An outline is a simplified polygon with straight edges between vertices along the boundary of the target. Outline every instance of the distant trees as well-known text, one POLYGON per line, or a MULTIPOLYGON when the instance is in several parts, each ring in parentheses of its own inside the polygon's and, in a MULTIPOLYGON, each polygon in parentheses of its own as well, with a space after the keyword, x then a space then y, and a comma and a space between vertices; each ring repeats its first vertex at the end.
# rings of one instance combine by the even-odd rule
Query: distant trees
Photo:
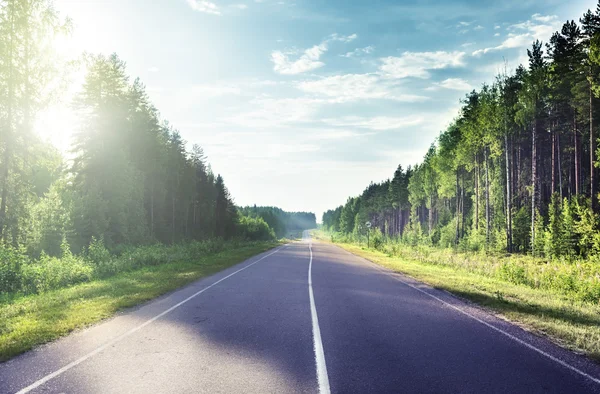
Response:
POLYGON ((547 256, 586 256, 592 253, 600 253, 600 238, 596 168, 598 164, 597 135, 600 68, 600 3, 596 10, 585 12, 578 25, 575 21, 567 21, 545 46, 536 40, 528 51, 529 63, 527 67, 519 66, 511 76, 504 72, 490 85, 486 84, 466 95, 459 115, 430 148, 421 163, 404 171, 400 166, 394 174, 393 180, 369 185, 360 196, 350 198, 346 204, 323 214, 323 225, 332 230, 358 236, 361 232, 357 225, 349 226, 351 218, 361 219, 359 225, 368 220, 385 235, 411 243, 417 242, 475 250, 479 249, 530 253, 547 256), (410 220, 398 220, 398 210, 401 206, 410 211, 410 220))
POLYGON ((314 213, 308 212, 287 212, 277 207, 261 206, 249 206, 239 208, 239 214, 253 218, 260 218, 265 221, 274 232, 277 237, 283 237, 290 232, 299 231, 316 228, 316 217, 314 213))

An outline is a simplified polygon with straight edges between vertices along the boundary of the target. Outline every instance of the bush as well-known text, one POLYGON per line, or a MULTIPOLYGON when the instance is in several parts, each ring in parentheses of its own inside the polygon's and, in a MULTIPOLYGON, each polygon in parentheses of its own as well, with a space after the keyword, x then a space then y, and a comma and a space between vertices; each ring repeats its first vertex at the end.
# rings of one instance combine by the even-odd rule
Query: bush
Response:
POLYGON ((255 218, 246 216, 240 216, 239 221, 237 225, 237 229, 236 233, 244 239, 249 240, 256 240, 267 241, 276 239, 274 232, 264 220, 260 217, 255 218))
POLYGON ((517 284, 529 284, 527 273, 524 265, 509 260, 500 264, 499 271, 499 277, 512 283, 517 284))
POLYGON ((456 241, 456 218, 454 218, 440 229, 440 238, 438 244, 441 248, 446 248, 454 246, 456 241))
POLYGON ((27 264, 29 260, 23 252, 8 246, 0 245, 0 293, 15 292, 20 290, 22 278, 22 267, 27 264))
POLYGON ((38 261, 23 266, 23 270, 21 290, 26 293, 37 293, 60 288, 91 280, 94 274, 94 270, 93 266, 80 257, 73 255, 70 251, 67 243, 64 240, 61 246, 63 253, 61 258, 49 256, 43 253, 38 261))
POLYGON ((381 250, 383 246, 384 242, 384 238, 383 235, 379 229, 380 228, 375 228, 371 230, 370 231, 370 243, 373 248, 377 250, 381 250))
POLYGON ((95 265, 98 265, 104 262, 111 260, 113 256, 111 254, 105 246, 102 238, 97 239, 93 236, 91 242, 87 250, 87 254, 86 256, 88 261, 95 265))

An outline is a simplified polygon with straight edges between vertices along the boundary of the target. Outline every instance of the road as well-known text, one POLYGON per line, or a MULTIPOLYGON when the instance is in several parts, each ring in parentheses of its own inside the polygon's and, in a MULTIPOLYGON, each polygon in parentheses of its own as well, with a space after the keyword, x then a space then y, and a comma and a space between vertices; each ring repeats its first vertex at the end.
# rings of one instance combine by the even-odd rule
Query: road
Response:
POLYGON ((0 365, 0 393, 171 393, 182 392, 223 393, 237 392, 250 393, 468 393, 600 393, 600 368, 587 360, 526 332, 448 294, 386 270, 334 246, 305 239, 273 250, 101 323, 34 350, 0 365))

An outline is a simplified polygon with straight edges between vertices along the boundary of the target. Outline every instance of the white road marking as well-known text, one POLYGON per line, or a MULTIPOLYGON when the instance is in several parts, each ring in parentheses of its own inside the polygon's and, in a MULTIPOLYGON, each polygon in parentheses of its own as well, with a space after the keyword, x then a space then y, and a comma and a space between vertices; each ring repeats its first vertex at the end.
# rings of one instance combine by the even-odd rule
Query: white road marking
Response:
POLYGON ((15 394, 24 394, 29 392, 42 385, 72 368, 78 365, 109 347, 117 343, 169 313, 211 288, 240 272, 254 265, 268 257, 278 252, 287 246, 286 244, 282 247, 278 248, 274 251, 266 255, 254 262, 234 272, 206 287, 166 310, 152 318, 126 332, 76 360, 68 364, 56 371, 47 375, 30 385, 20 390, 15 394))
MULTIPOLYGON (((588 379, 597 384, 600 384, 600 379, 596 378, 558 358, 538 348, 515 336, 495 326, 456 306, 405 281, 401 279, 393 272, 391 272, 381 267, 375 263, 365 259, 367 261, 372 264, 378 269, 387 275, 400 282, 438 301, 447 306, 452 308, 466 316, 471 318, 493 330, 540 354, 568 369, 588 379)), ((349 252, 348 253, 357 258, 357 256, 349 252)))
POLYGON ((330 388, 324 352, 315 304, 312 283, 312 264, 313 258, 312 247, 312 243, 309 239, 310 263, 309 261, 308 279, 310 303, 312 322, 312 327, 317 377, 319 388, 319 394, 330 394, 330 388))

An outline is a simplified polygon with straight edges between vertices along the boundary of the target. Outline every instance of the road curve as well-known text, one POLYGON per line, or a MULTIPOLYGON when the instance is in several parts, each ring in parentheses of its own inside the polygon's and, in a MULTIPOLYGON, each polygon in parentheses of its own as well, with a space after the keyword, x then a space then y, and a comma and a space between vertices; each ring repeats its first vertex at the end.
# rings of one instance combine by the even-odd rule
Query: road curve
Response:
POLYGON ((600 367, 584 358, 571 353, 456 298, 398 274, 390 272, 334 246, 305 240, 301 243, 292 243, 270 251, 104 322, 0 364, 0 393, 148 393, 198 392, 203 393, 314 393, 318 392, 349 393, 489 393, 600 393, 600 367))

